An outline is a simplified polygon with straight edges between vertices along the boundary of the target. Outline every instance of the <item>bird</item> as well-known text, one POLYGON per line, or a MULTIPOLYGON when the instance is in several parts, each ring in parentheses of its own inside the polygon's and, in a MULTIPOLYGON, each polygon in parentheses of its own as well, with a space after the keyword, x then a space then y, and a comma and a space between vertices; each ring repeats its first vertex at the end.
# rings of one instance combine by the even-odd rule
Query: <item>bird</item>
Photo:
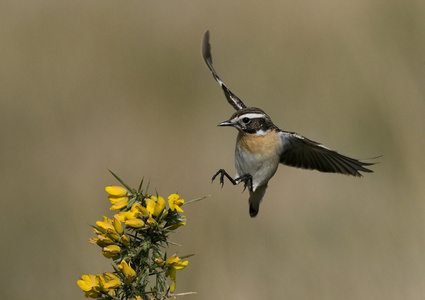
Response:
POLYGON ((234 186, 244 181, 244 191, 247 187, 249 191, 249 214, 252 218, 257 216, 260 204, 265 194, 269 181, 277 171, 279 164, 298 168, 314 170, 329 173, 337 173, 359 177, 363 177, 360 172, 373 173, 368 167, 376 163, 365 162, 343 155, 297 133, 279 129, 262 109, 254 107, 247 107, 222 81, 213 67, 210 42, 209 41, 209 31, 205 31, 202 43, 202 58, 215 79, 221 87, 229 103, 236 111, 228 120, 217 124, 221 127, 235 127, 238 132, 235 150, 235 164, 236 174, 233 179, 224 169, 220 169, 212 178, 212 182, 219 176, 220 183, 223 188, 225 176, 234 186))

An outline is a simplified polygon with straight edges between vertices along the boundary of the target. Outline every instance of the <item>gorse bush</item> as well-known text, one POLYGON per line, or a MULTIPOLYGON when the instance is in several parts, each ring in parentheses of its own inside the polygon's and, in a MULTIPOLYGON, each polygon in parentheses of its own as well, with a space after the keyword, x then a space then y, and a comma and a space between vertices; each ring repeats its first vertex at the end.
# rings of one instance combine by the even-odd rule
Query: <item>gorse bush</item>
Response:
POLYGON ((143 188, 143 179, 137 189, 131 188, 111 171, 112 175, 124 186, 109 186, 105 189, 109 196, 109 200, 112 205, 110 209, 118 211, 112 218, 104 217, 93 226, 93 230, 96 237, 89 239, 90 243, 101 247, 103 256, 113 261, 113 271, 95 275, 84 275, 76 282, 84 292, 86 297, 98 299, 129 299, 142 300, 165 299, 190 293, 173 294, 176 286, 176 271, 186 268, 190 262, 186 259, 193 255, 188 255, 180 257, 173 255, 169 256, 166 251, 167 247, 171 244, 176 244, 169 240, 169 234, 186 224, 186 217, 182 214, 184 205, 204 199, 205 197, 196 199, 186 202, 177 194, 168 195, 168 202, 161 196, 148 194, 149 185, 143 188))

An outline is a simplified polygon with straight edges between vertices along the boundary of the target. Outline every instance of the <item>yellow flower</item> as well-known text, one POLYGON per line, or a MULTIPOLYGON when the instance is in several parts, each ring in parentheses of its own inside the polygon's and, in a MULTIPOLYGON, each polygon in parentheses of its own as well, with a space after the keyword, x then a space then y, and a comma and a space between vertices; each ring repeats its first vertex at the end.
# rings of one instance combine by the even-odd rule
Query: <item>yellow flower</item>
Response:
POLYGON ((115 197, 119 197, 126 196, 127 194, 127 190, 125 188, 118 186, 107 186, 105 189, 108 194, 115 197))
POLYGON ((158 266, 162 267, 164 264, 164 260, 162 258, 158 257, 157 256, 154 260, 154 261, 158 266))
POLYGON ((114 292, 113 289, 118 287, 121 283, 119 277, 109 272, 105 272, 104 275, 105 277, 99 274, 95 276, 96 275, 83 275, 81 280, 77 281, 78 286, 85 292, 85 296, 93 298, 101 298, 103 293, 108 293, 113 296, 114 292))
POLYGON ((114 243, 109 237, 105 237, 104 235, 98 235, 97 238, 93 238, 89 239, 89 242, 93 244, 97 244, 98 246, 103 247, 110 245, 114 243))
POLYGON ((173 281, 172 285, 170 286, 170 290, 169 290, 172 294, 174 292, 176 284, 176 281, 173 281))
POLYGON ((96 276, 96 281, 98 285, 97 288, 98 289, 103 292, 107 292, 109 290, 105 288, 106 282, 105 278, 101 275, 99 274, 97 275, 96 276))
POLYGON ((133 219, 125 221, 125 224, 133 228, 139 228, 143 227, 145 223, 144 222, 143 220, 139 219, 133 219))
POLYGON ((106 237, 107 237, 111 238, 115 240, 119 240, 119 236, 120 237, 118 233, 114 230, 108 229, 106 232, 106 237))
POLYGON ((148 211, 151 214, 149 215, 153 215, 155 209, 156 203, 156 201, 150 198, 146 200, 146 207, 148 211))
POLYGON ((160 215, 164 209, 165 207, 165 199, 164 201, 163 197, 158 197, 152 196, 146 200, 146 208, 150 213, 152 216, 156 217, 160 215))
POLYGON ((118 280, 119 282, 120 278, 120 277, 110 272, 104 272, 103 274, 104 278, 108 280, 108 281, 111 280, 118 280))
POLYGON ((184 203, 184 199, 180 199, 180 196, 177 194, 173 194, 169 196, 168 199, 169 206, 172 211, 177 210, 175 211, 183 212, 183 210, 179 207, 182 206, 184 203))
POLYGON ((175 288, 176 284, 176 271, 184 268, 188 266, 189 261, 187 261, 181 262, 180 258, 175 256, 171 256, 173 257, 168 258, 166 262, 167 268, 166 273, 165 275, 170 277, 170 278, 173 282, 170 288, 170 292, 173 292, 175 288))
POLYGON ((121 201, 128 199, 128 196, 118 197, 113 196, 109 196, 108 198, 112 204, 115 204, 121 201))
POLYGON ((91 290, 92 288, 97 286, 96 277, 95 275, 90 275, 83 275, 81 280, 78 280, 77 283, 80 288, 84 291, 87 292, 91 290))
POLYGON ((170 276, 170 279, 174 281, 176 280, 176 270, 180 270, 186 268, 189 262, 190 261, 187 261, 181 262, 181 259, 179 257, 173 256, 169 258, 168 258, 166 262, 167 266, 166 276, 170 276))
POLYGON ((113 225, 116 232, 121 235, 122 234, 124 230, 122 225, 120 221, 116 215, 113 218, 113 225))
MULTIPOLYGON (((186 225, 186 222, 184 221, 180 221, 182 222, 179 222, 175 224, 173 224, 168 227, 167 228, 167 229, 172 230, 174 230, 182 226, 186 225)), ((180 217, 185 220, 186 220, 186 217, 184 216, 180 217)))
POLYGON ((99 235, 103 234, 103 232, 95 228, 93 228, 93 232, 97 235, 99 235))
POLYGON ((136 202, 129 211, 125 212, 120 212, 113 217, 122 222, 123 222, 127 225, 134 228, 140 228, 144 226, 144 224, 143 220, 139 219, 138 217, 140 213, 138 209, 137 208, 136 202))
POLYGON ((127 213, 128 215, 129 211, 122 211, 114 215, 114 217, 116 216, 120 222, 125 222, 127 220, 126 215, 127 213))
POLYGON ((121 230, 123 229, 119 227, 121 225, 116 222, 120 222, 117 220, 112 220, 104 216, 102 221, 97 221, 96 224, 99 228, 105 231, 105 232, 101 234, 108 238, 113 238, 111 239, 118 240, 119 238, 119 234, 116 229, 121 230))
POLYGON ((119 221, 124 222, 127 220, 129 220, 137 218, 139 215, 139 211, 136 209, 131 208, 130 211, 124 211, 117 213, 119 214, 113 215, 117 217, 119 221))
POLYGON ((121 249, 119 246, 115 245, 111 245, 104 247, 102 250, 102 254, 107 258, 114 258, 118 257, 121 250, 121 249))
POLYGON ((168 258, 166 264, 167 262, 167 266, 172 267, 178 270, 185 268, 188 265, 189 261, 187 261, 181 262, 181 258, 175 256, 171 256, 173 257, 168 258))
POLYGON ((130 240, 128 235, 125 234, 121 236, 121 242, 124 246, 128 246, 130 244, 130 240))
POLYGON ((106 192, 111 196, 108 197, 110 201, 113 205, 110 209, 111 210, 116 210, 121 209, 127 206, 128 204, 128 193, 126 189, 122 187, 118 186, 109 186, 105 188, 106 192))
POLYGON ((120 264, 117 265, 121 271, 122 271, 125 276, 125 281, 127 284, 131 283, 132 279, 134 278, 136 274, 135 270, 130 267, 124 259, 120 264))
POLYGON ((108 217, 103 216, 103 221, 97 221, 96 224, 98 227, 106 231, 106 230, 110 229, 115 231, 115 229, 113 225, 112 220, 107 218, 108 217))
POLYGON ((128 204, 128 197, 124 197, 122 200, 118 201, 115 203, 111 201, 111 203, 114 205, 110 207, 110 210, 118 210, 123 208, 127 206, 128 204))
POLYGON ((153 215, 154 216, 159 216, 161 214, 165 207, 165 199, 164 201, 163 197, 158 197, 157 201, 153 215))
POLYGON ((114 289, 120 286, 121 285, 121 281, 119 277, 114 274, 110 272, 104 272, 103 275, 104 277, 107 281, 105 285, 104 284, 104 288, 109 289, 114 289))
POLYGON ((155 226, 157 223, 152 217, 149 217, 147 221, 146 220, 147 225, 149 225, 151 227, 155 226))
POLYGON ((137 203, 134 203, 131 209, 133 210, 134 209, 140 212, 142 215, 146 217, 149 216, 149 211, 144 207, 140 204, 136 202, 137 203))

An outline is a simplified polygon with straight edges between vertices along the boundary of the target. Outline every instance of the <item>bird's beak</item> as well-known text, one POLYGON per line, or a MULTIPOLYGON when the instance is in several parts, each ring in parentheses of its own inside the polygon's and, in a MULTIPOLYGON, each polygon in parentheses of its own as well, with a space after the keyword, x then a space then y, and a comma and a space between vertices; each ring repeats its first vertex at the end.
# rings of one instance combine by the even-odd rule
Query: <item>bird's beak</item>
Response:
POLYGON ((222 122, 217 125, 218 126, 234 126, 234 124, 229 120, 222 122))

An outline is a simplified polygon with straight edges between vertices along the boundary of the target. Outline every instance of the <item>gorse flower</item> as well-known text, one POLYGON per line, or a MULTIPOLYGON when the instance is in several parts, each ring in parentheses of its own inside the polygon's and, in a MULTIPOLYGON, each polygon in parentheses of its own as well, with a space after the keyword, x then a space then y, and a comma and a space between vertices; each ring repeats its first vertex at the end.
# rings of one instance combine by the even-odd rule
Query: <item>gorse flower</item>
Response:
POLYGON ((108 194, 111 196, 107 197, 111 200, 111 198, 117 198, 121 197, 128 196, 128 193, 126 189, 120 186, 107 186, 105 189, 108 194))
POLYGON ((125 220, 125 224, 133 228, 142 228, 145 224, 145 222, 143 220, 135 218, 136 219, 130 219, 126 221, 125 220))
POLYGON ((168 268, 167 271, 166 275, 168 276, 169 275, 172 280, 175 280, 176 279, 175 272, 176 270, 180 270, 188 266, 189 261, 187 261, 181 262, 181 258, 174 256, 169 258, 168 258, 166 262, 168 268))
POLYGON ((115 258, 119 257, 121 250, 121 249, 119 246, 115 245, 108 245, 102 249, 102 254, 107 258, 115 258))
POLYGON ((125 283, 128 284, 132 281, 136 274, 135 270, 129 266, 125 260, 124 260, 119 264, 117 265, 120 270, 121 270, 125 277, 125 283))
POLYGON ((109 186, 105 188, 106 192, 111 196, 108 197, 110 201, 113 205, 110 209, 110 210, 114 210, 121 209, 127 206, 128 205, 128 201, 129 199, 127 190, 125 188, 118 186, 109 186))
MULTIPOLYGON (((176 286, 176 271, 187 267, 189 261, 182 261, 183 258, 187 258, 192 255, 181 257, 174 256, 168 257, 164 250, 170 242, 168 234, 186 224, 186 217, 181 215, 184 202, 178 194, 171 194, 168 198, 168 209, 164 197, 148 195, 143 189, 143 180, 137 190, 129 187, 117 176, 111 172, 114 177, 125 186, 109 186, 104 189, 109 194, 108 198, 112 205, 111 210, 120 210, 110 218, 104 216, 101 221, 97 221, 93 229, 96 237, 90 239, 89 242, 100 247, 103 255, 107 258, 113 260, 114 272, 106 272, 101 275, 84 275, 77 282, 78 286, 84 291, 86 297, 101 299, 136 299, 140 300, 153 299, 164 299, 176 296, 172 294, 176 286), (172 280, 171 286, 167 284, 167 276, 172 280)), ((194 202, 204 198, 200 198, 188 202, 194 202)))
POLYGON ((88 292, 95 292, 95 291, 98 286, 98 282, 95 275, 83 275, 81 280, 78 280, 77 283, 81 289, 87 293, 88 292))
POLYGON ((184 200, 179 198, 181 197, 177 194, 173 194, 169 196, 168 199, 169 206, 172 211, 176 210, 180 212, 184 212, 183 211, 180 207, 181 206, 184 204, 184 200))
POLYGON ((101 274, 95 275, 83 275, 81 280, 78 280, 77 283, 81 289, 85 292, 85 297, 96 298, 101 298, 105 295, 106 296, 114 296, 115 293, 114 289, 118 288, 121 284, 120 278, 117 276, 109 272, 105 272, 103 277, 101 274))
POLYGON ((151 215, 151 216, 156 217, 158 217, 163 211, 165 207, 165 199, 164 201, 163 197, 158 197, 150 196, 146 201, 146 208, 151 215))
POLYGON ((108 288, 116 288, 121 285, 120 277, 110 272, 104 272, 103 274, 106 279, 108 280, 107 285, 108 288))
POLYGON ((171 256, 173 257, 168 258, 166 262, 167 269, 166 274, 167 277, 168 275, 173 282, 170 291, 173 292, 176 285, 176 271, 184 268, 188 266, 189 261, 187 261, 181 262, 181 258, 175 256, 171 256))

